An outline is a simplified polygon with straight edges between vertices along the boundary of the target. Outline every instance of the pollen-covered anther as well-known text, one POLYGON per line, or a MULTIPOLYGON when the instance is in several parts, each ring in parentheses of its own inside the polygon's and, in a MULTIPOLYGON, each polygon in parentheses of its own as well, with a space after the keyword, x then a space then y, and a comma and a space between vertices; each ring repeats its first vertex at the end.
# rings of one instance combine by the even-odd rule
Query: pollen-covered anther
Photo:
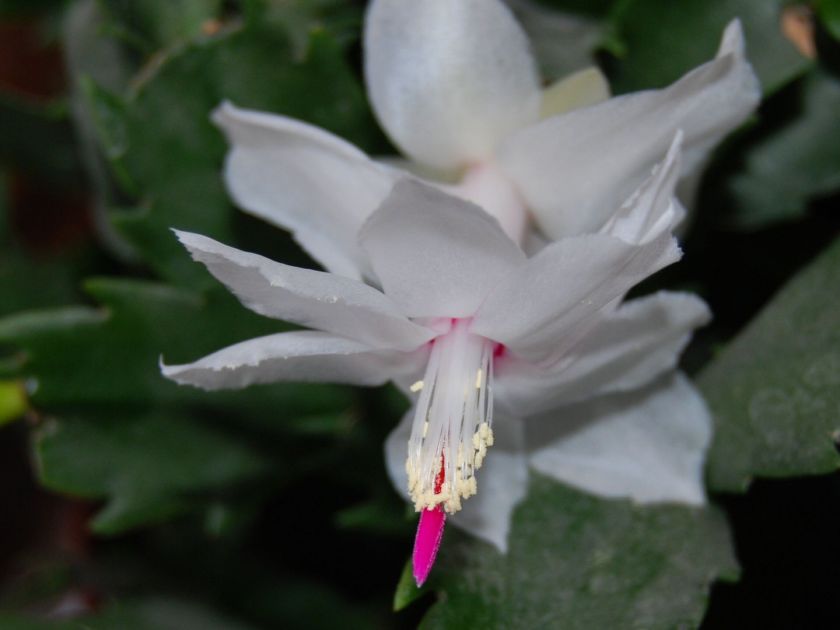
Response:
POLYGON ((478 483, 475 475, 482 465, 488 449, 493 444, 492 419, 493 414, 492 393, 494 343, 469 332, 467 320, 456 320, 448 332, 435 340, 421 388, 411 388, 419 393, 406 464, 408 476, 408 490, 417 511, 441 507, 449 514, 462 509, 462 502, 477 493, 478 483), (436 485, 439 473, 445 481, 436 485))

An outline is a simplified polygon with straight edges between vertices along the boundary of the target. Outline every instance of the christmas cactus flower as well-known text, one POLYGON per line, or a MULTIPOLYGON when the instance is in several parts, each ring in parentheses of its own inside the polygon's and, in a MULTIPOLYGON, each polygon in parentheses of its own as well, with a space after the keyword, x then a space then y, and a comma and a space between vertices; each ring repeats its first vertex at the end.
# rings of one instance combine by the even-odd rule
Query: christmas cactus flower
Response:
POLYGON ((414 554, 415 578, 422 584, 431 568, 447 515, 454 523, 505 550, 512 510, 525 493, 529 466, 556 479, 603 496, 702 504, 702 461, 710 436, 710 417, 690 382, 673 371, 692 330, 708 320, 707 306, 689 294, 665 293, 623 302, 627 290, 681 256, 672 232, 682 213, 673 191, 682 171, 679 133, 665 158, 622 205, 617 204, 597 231, 560 238, 529 257, 492 216, 476 205, 412 179, 401 179, 361 227, 354 247, 368 282, 332 273, 292 267, 226 246, 202 235, 178 232, 180 242, 248 307, 263 315, 299 324, 312 330, 279 333, 238 343, 187 365, 162 365, 163 374, 177 382, 214 390, 281 381, 326 381, 372 386, 394 381, 415 401, 412 410, 387 441, 386 450, 391 476, 421 514, 414 554))
MULTIPOLYGON (((400 163, 409 170, 474 203, 496 218, 511 237, 530 251, 544 242, 600 230, 611 212, 636 188, 665 153, 678 128, 684 131, 681 179, 695 174, 713 147, 751 113, 759 99, 759 84, 745 56, 741 26, 736 20, 726 28, 717 56, 666 88, 609 98, 607 83, 597 69, 585 70, 543 91, 526 37, 506 6, 497 0, 372 0, 367 14, 364 35, 365 73, 370 101, 384 130, 411 161, 400 163)), ((394 165, 377 162, 336 136, 300 121, 223 104, 213 116, 232 144, 225 171, 228 187, 239 207, 292 232, 300 244, 331 272, 358 279, 371 274, 356 238, 359 228, 406 173, 394 165)))

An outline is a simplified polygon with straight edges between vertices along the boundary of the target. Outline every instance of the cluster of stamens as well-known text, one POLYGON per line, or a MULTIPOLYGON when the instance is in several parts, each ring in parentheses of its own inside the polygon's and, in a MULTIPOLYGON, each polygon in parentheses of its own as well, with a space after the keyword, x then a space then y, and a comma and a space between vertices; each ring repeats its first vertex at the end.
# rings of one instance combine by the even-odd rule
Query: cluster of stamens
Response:
POLYGON ((463 500, 477 493, 476 471, 481 467, 489 447, 493 445, 492 416, 493 343, 468 331, 468 321, 456 320, 449 332, 435 340, 424 379, 414 384, 411 389, 419 393, 406 464, 409 492, 417 511, 441 507, 449 514, 461 509, 463 500))

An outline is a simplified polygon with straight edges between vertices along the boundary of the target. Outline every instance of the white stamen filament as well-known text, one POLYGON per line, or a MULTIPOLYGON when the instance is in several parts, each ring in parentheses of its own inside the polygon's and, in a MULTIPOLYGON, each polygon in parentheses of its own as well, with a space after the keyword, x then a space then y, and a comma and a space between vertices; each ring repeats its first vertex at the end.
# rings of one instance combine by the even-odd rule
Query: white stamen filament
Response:
POLYGON ((410 390, 420 393, 408 446, 407 470, 409 482, 409 491, 417 511, 441 505, 449 514, 461 510, 461 501, 475 494, 477 490, 475 474, 482 464, 488 448, 493 444, 492 422, 493 412, 492 390, 494 342, 468 332, 468 320, 456 320, 449 332, 437 338, 432 349, 424 378, 413 385, 410 390), (443 464, 444 480, 437 493, 436 483, 443 464))

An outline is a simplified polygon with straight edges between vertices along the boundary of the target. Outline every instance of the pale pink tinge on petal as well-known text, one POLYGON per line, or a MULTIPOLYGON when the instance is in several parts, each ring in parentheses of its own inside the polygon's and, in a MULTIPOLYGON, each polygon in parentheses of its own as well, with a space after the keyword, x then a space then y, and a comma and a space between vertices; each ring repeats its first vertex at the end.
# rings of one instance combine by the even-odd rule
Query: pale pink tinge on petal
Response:
POLYGON ((504 231, 515 242, 521 245, 530 231, 530 221, 524 200, 519 194, 513 183, 495 163, 489 161, 473 165, 466 170, 462 179, 456 186, 446 187, 446 191, 468 200, 483 208, 487 213, 496 218, 504 231))

